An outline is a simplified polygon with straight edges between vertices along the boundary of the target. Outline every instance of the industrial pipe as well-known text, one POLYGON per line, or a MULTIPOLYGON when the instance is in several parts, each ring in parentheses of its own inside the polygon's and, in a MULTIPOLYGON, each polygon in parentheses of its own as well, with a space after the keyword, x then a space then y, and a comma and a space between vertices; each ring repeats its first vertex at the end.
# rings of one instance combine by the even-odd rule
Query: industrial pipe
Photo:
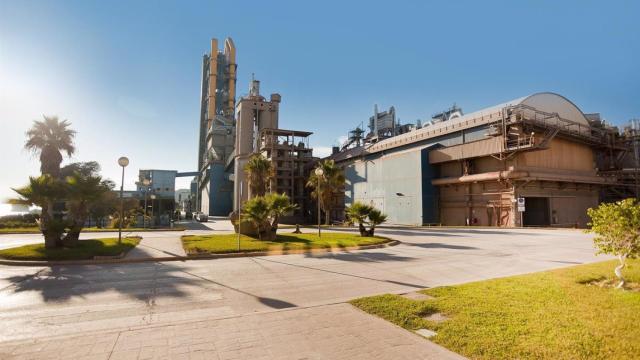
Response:
POLYGON ((598 184, 606 184, 611 183, 606 178, 595 176, 573 175, 567 175, 545 172, 533 172, 517 170, 508 170, 506 171, 489 172, 479 174, 467 175, 459 177, 451 177, 432 180, 432 184, 438 186, 473 182, 497 180, 520 179, 532 181, 548 181, 571 182, 598 184))
POLYGON ((437 179, 432 180, 432 185, 445 185, 461 183, 465 183, 483 181, 500 180, 520 178, 528 177, 530 172, 524 171, 508 170, 506 171, 500 171, 469 175, 459 176, 461 177, 453 177, 437 179))

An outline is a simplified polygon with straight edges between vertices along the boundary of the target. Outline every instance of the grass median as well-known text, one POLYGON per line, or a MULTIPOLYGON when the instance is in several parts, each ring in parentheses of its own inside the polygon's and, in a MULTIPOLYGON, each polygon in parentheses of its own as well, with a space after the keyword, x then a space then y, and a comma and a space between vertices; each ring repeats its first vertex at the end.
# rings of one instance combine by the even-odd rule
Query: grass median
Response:
POLYGON ((68 260, 83 260, 92 259, 96 256, 114 256, 127 252, 137 246, 141 239, 140 237, 124 237, 120 245, 117 238, 112 238, 85 240, 80 240, 77 246, 68 248, 62 248, 46 249, 43 244, 34 244, 0 250, 0 258, 10 260, 36 260, 45 261, 68 260))
MULTIPOLYGON (((361 237, 357 234, 349 233, 323 232, 320 238, 314 233, 292 234, 278 234, 274 241, 262 241, 256 238, 242 235, 240 239, 240 252, 301 250, 320 249, 345 248, 359 246, 381 244, 389 241, 389 238, 379 237, 361 237)), ((237 234, 222 234, 220 235, 207 235, 203 236, 191 235, 182 236, 182 241, 184 249, 187 254, 209 254, 232 253, 238 252, 237 245, 237 234)))
MULTIPOLYGON (((412 300, 396 295, 383 295, 353 300, 352 304, 365 311, 383 318, 409 330, 426 328, 438 332, 431 340, 467 357, 477 359, 625 359, 637 358, 640 351, 638 323, 640 319, 640 293, 636 290, 618 290, 596 285, 611 277, 616 262, 605 262, 525 275, 426 290, 422 292, 435 298, 428 300, 412 300), (445 320, 433 317, 437 313, 444 316, 445 320)), ((629 281, 640 283, 640 260, 635 260, 624 272, 629 281)))

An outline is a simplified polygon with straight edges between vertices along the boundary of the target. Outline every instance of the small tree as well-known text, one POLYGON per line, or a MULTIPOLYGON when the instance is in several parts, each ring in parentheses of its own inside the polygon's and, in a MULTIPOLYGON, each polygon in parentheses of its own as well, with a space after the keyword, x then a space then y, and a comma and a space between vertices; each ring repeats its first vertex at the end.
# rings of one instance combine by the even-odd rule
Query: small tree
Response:
POLYGON ((78 242, 80 233, 89 215, 89 207, 103 199, 105 193, 109 192, 115 185, 109 180, 104 180, 98 174, 100 167, 97 162, 89 162, 85 163, 74 163, 67 166, 61 170, 61 174, 66 177, 66 206, 68 210, 67 218, 69 229, 63 240, 65 246, 74 246, 78 242))
POLYGON ((358 223, 359 231, 361 236, 367 236, 367 231, 364 225, 369 214, 373 208, 372 206, 356 201, 349 207, 345 211, 348 218, 353 222, 358 223))
POLYGON ((354 223, 358 222, 359 231, 361 236, 374 236, 375 227, 383 223, 387 220, 387 215, 382 213, 381 211, 370 205, 367 205, 361 202, 357 201, 354 204, 346 209, 347 218, 354 223), (365 224, 370 224, 370 230, 366 229, 365 224))
POLYGON ((640 254, 640 205, 632 198, 612 203, 604 203, 596 208, 590 208, 587 213, 591 217, 590 228, 590 232, 595 233, 594 243, 600 253, 610 254, 618 257, 620 264, 615 268, 614 272, 620 281, 616 287, 621 288, 625 285, 625 280, 622 274, 622 270, 626 265, 627 258, 637 258, 640 254))
POLYGON ((265 198, 261 196, 255 197, 247 201, 243 206, 242 211, 242 215, 241 219, 250 222, 255 226, 257 234, 259 239, 262 240, 262 234, 266 229, 269 225, 269 220, 270 210, 269 205, 265 198))
POLYGON ((243 168, 248 177, 249 183, 250 197, 260 196, 264 196, 268 189, 270 181, 274 173, 274 169, 270 160, 266 158, 261 154, 253 154, 243 168))
POLYGON ((370 228, 368 232, 368 236, 374 236, 375 227, 383 223, 387 220, 387 215, 382 213, 381 211, 375 208, 372 208, 368 215, 370 226, 370 228))
POLYGON ((259 239, 263 240, 263 235, 267 236, 266 240, 271 240, 275 239, 280 218, 284 215, 296 209, 297 205, 291 203, 289 197, 285 194, 270 193, 265 196, 254 197, 245 203, 242 210, 242 220, 251 222, 255 227, 259 239))
MULTIPOLYGON (((108 191, 110 192, 103 193, 100 199, 90 204, 88 209, 90 217, 95 220, 97 228, 101 228, 110 225, 104 220, 109 218, 108 216, 116 212, 119 207, 119 199, 117 194, 112 191, 108 191)), ((114 190, 112 186, 110 190, 114 190)))
POLYGON ((41 207, 41 212, 39 224, 40 229, 44 237, 46 248, 54 248, 61 245, 61 237, 64 232, 64 224, 62 220, 52 216, 54 210, 54 206, 57 200, 64 196, 65 188, 63 183, 59 180, 54 178, 48 174, 37 177, 29 177, 29 184, 21 188, 12 189, 19 195, 19 198, 9 200, 9 203, 16 204, 34 205, 41 207))
POLYGON ((290 198, 285 194, 270 193, 265 196, 265 198, 268 204, 271 221, 271 232, 270 237, 275 238, 276 233, 278 228, 280 217, 296 209, 298 205, 290 203, 290 198))
POLYGON ((331 219, 331 212, 333 205, 333 198, 338 194, 344 190, 345 178, 342 169, 335 164, 334 160, 325 160, 318 163, 315 169, 321 168, 324 174, 319 177, 315 174, 315 170, 312 170, 306 184, 308 188, 312 189, 311 196, 320 202, 320 206, 325 214, 325 224, 329 226, 331 219), (320 189, 318 189, 318 184, 320 185, 320 189))

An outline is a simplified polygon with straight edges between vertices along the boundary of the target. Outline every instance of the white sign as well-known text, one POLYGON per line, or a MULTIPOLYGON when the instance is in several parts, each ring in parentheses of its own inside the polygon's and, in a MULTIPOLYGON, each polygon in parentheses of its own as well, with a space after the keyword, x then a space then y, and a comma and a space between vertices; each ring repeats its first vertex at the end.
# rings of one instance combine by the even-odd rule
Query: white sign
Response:
POLYGON ((517 208, 518 212, 524 212, 525 210, 525 198, 521 197, 517 198, 517 208))

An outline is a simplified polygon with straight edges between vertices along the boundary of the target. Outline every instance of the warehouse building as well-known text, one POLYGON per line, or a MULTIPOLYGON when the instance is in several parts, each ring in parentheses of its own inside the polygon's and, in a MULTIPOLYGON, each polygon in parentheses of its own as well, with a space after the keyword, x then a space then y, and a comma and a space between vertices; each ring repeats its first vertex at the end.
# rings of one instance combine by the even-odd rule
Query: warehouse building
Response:
POLYGON ((389 223, 418 225, 427 224, 501 226, 586 226, 588 219, 585 211, 607 198, 614 188, 621 198, 632 193, 634 189, 622 184, 616 175, 629 161, 628 141, 616 129, 606 125, 597 114, 585 114, 574 104, 563 96, 552 93, 538 93, 465 115, 459 107, 434 115, 431 121, 417 124, 414 130, 398 135, 380 138, 385 132, 378 129, 375 140, 336 152, 330 157, 343 166, 346 179, 344 202, 346 206, 358 201, 374 205, 389 215, 389 223))

